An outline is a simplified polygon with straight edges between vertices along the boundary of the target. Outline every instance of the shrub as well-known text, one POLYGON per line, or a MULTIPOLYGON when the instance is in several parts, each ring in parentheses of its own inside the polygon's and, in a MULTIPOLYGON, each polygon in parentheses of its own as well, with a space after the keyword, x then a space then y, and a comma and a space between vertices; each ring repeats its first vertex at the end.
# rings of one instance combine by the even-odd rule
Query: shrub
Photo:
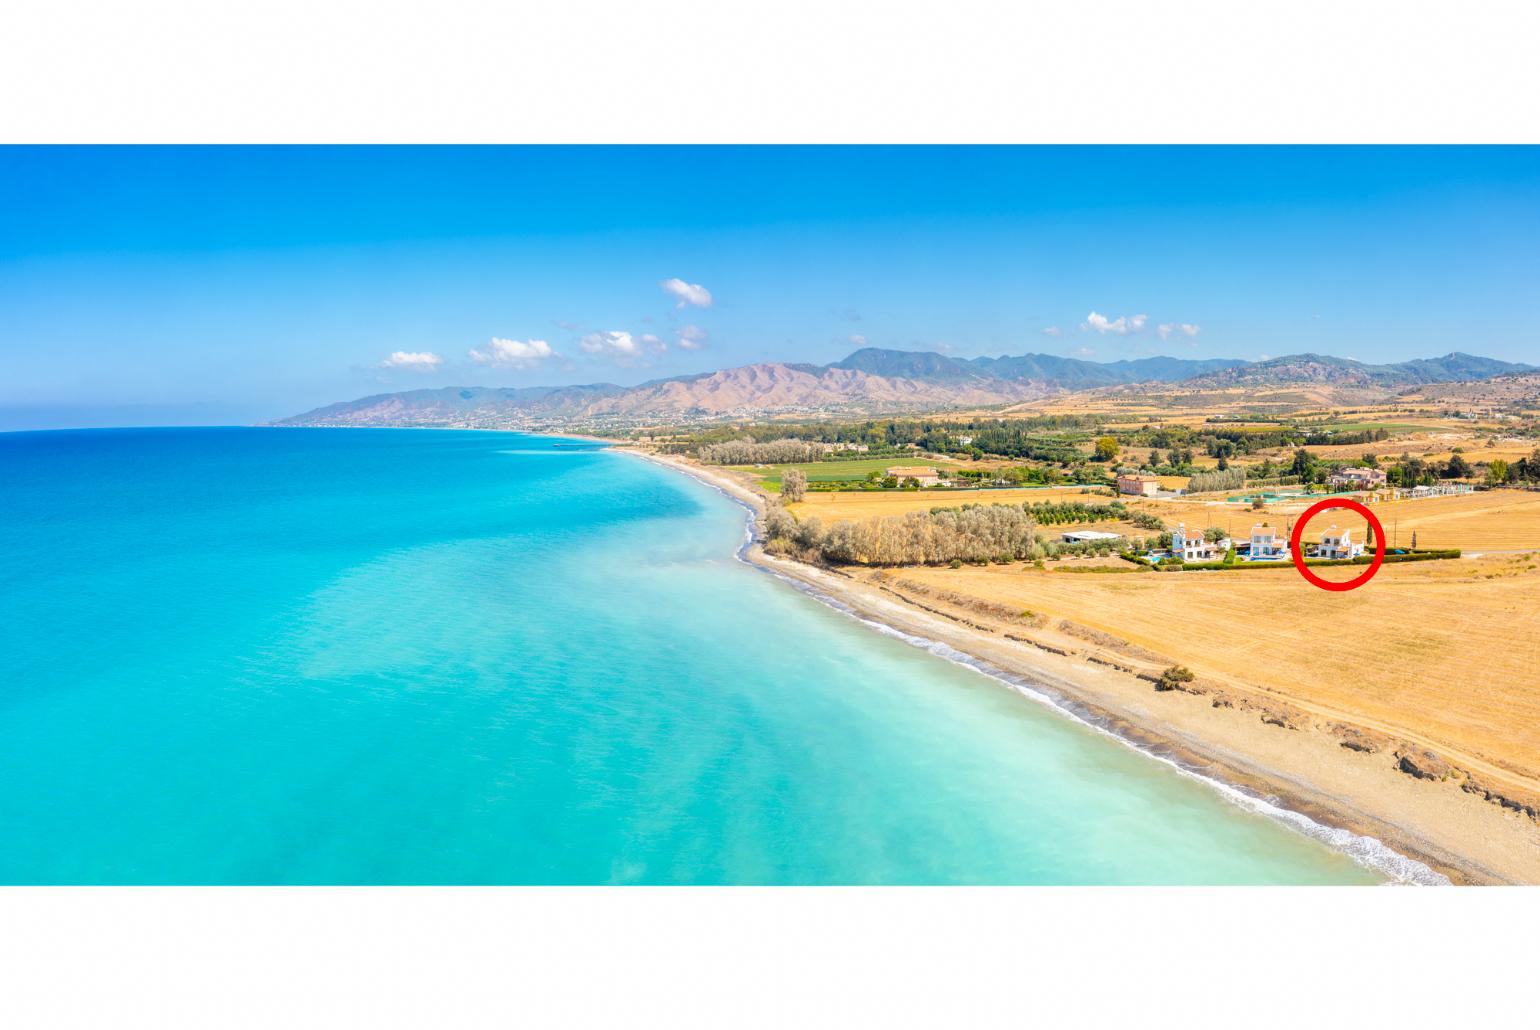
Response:
POLYGON ((1193 673, 1184 666, 1173 666, 1166 669, 1161 675, 1155 685, 1156 690, 1162 691, 1183 690, 1185 684, 1191 683, 1195 678, 1193 673))

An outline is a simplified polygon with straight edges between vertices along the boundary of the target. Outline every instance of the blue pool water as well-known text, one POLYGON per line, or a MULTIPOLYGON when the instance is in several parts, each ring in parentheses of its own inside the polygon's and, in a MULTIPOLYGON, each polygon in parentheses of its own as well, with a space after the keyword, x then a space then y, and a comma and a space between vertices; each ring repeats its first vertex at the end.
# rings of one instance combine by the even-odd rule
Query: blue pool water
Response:
POLYGON ((867 628, 733 558, 744 529, 741 509, 703 485, 633 457, 514 434, 421 431, 210 429, 0 434, 0 883, 1365 883, 1385 878, 1336 851, 985 677, 867 628))

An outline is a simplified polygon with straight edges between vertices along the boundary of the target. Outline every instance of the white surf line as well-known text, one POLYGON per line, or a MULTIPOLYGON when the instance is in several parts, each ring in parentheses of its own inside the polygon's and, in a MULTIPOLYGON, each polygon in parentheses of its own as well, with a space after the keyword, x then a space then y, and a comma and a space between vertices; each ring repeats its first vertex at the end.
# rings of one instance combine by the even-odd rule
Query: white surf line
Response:
POLYGON ((1006 685, 1018 694, 1043 706, 1215 790, 1226 801, 1271 819, 1343 853, 1362 866, 1389 877, 1394 883, 1431 886, 1450 886, 1449 879, 1423 863, 1395 851, 1378 839, 1324 824, 1271 798, 1204 772, 1159 749, 1120 734, 1111 723, 1072 698, 939 641, 904 632, 875 619, 868 618, 843 601, 823 593, 808 583, 749 560, 746 553, 756 540, 756 512, 752 506, 715 483, 644 454, 638 456, 674 470, 715 491, 745 510, 745 539, 735 553, 736 560, 787 585, 858 623, 1006 685))

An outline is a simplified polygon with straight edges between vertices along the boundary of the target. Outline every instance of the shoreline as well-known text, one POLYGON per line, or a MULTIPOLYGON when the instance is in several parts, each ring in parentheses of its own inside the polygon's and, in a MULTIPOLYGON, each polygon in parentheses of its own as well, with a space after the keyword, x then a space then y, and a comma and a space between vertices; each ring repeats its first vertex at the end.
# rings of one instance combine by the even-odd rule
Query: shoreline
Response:
POLYGON ((1158 693, 1131 670, 1091 663, 997 630, 917 602, 886 586, 862 581, 847 573, 766 555, 758 545, 756 523, 766 512, 766 497, 733 475, 677 458, 622 445, 616 449, 680 472, 723 493, 751 513, 737 558, 869 626, 995 679, 1004 686, 1205 783, 1232 802, 1275 819, 1344 853, 1395 882, 1415 883, 1508 884, 1540 881, 1540 835, 1484 799, 1413 779, 1386 763, 1371 769, 1335 741, 1234 719, 1213 711, 1208 699, 1178 692, 1158 693))

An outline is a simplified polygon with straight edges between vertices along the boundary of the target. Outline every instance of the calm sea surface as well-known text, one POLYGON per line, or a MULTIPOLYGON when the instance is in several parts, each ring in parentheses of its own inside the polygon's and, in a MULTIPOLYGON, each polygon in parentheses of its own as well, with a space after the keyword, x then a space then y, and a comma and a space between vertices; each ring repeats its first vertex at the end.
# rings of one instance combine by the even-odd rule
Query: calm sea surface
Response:
POLYGON ((743 510, 708 488, 638 459, 515 434, 418 431, 215 429, 0 434, 0 883, 1137 883, 1363 883, 1383 875, 987 678, 860 625, 733 558, 743 532, 743 510))

